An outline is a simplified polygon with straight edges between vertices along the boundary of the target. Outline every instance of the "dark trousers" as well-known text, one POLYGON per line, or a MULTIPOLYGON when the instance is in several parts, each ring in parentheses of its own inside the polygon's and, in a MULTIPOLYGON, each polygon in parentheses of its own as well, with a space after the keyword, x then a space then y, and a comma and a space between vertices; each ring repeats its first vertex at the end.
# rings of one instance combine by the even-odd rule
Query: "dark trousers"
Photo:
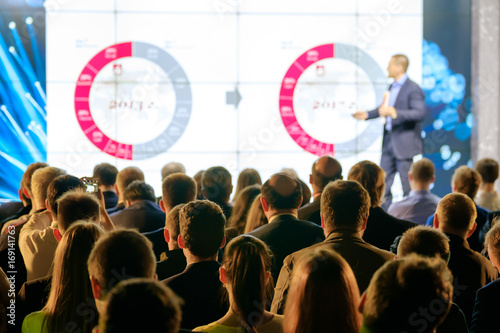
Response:
POLYGON ((392 195, 391 190, 396 172, 399 173, 403 190, 404 197, 408 195, 410 191, 410 187, 408 177, 408 173, 410 169, 413 159, 397 159, 393 151, 390 132, 385 132, 380 167, 386 172, 385 183, 386 188, 385 195, 385 201, 382 206, 387 211, 392 201, 392 195))

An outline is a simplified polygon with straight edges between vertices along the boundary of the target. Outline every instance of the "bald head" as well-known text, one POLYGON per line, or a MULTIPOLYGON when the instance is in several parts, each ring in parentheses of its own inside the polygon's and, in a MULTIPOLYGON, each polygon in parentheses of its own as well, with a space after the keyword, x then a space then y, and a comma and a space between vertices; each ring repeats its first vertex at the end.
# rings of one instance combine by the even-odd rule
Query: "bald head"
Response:
POLYGON ((312 169, 312 173, 310 178, 310 182, 313 186, 314 194, 321 193, 326 186, 329 182, 334 181, 338 179, 342 179, 342 168, 339 162, 335 159, 329 156, 322 156, 313 163, 312 169))
POLYGON ((144 174, 139 168, 135 167, 126 167, 120 171, 117 175, 116 180, 116 187, 119 197, 119 202, 123 202, 123 194, 126 187, 131 183, 136 180, 144 181, 144 174))
POLYGON ((166 178, 168 176, 175 173, 180 173, 185 174, 186 172, 184 165, 178 162, 171 162, 165 165, 164 165, 161 171, 162 176, 162 180, 166 178))
POLYGON ((272 175, 270 179, 266 181, 262 187, 262 194, 263 198, 267 204, 268 208, 275 210, 291 210, 298 209, 302 200, 302 190, 300 182, 296 179, 284 173, 278 173, 273 175, 272 175))

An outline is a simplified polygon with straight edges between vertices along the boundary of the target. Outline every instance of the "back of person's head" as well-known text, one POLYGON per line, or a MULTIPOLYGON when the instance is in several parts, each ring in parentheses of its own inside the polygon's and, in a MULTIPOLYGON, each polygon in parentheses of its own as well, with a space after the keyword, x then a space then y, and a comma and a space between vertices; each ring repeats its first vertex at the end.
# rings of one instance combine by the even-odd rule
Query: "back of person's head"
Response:
POLYGON ((249 186, 257 184, 258 185, 262 185, 262 181, 260 175, 258 171, 252 168, 246 168, 241 171, 238 177, 237 182, 236 189, 234 193, 234 197, 233 200, 235 203, 237 199, 243 189, 249 186))
MULTIPOLYGON (((123 229, 110 232, 103 236, 95 245, 90 255, 87 263, 90 276, 93 281, 98 284, 100 292, 104 294, 108 292, 117 284, 121 281, 139 277, 152 278, 155 276, 156 263, 156 258, 152 249, 152 244, 144 235, 140 234, 135 230, 127 229, 123 229)), ((96 298, 101 298, 102 296, 96 298)))
POLYGON ((456 169, 452 177, 452 186, 454 187, 454 191, 465 194, 466 195, 473 200, 475 198, 476 194, 479 189, 481 182, 481 176, 477 170, 470 168, 466 166, 461 166, 456 169))
POLYGON ((184 206, 186 204, 179 204, 172 208, 166 216, 165 225, 165 227, 168 232, 169 239, 166 239, 167 242, 173 242, 176 246, 177 248, 177 240, 179 233, 180 235, 179 215, 180 211, 184 206))
POLYGON ((258 194, 254 199, 248 212, 245 226, 244 233, 247 233, 252 231, 263 225, 268 223, 268 221, 261 204, 261 200, 262 194, 258 194))
POLYGON ((446 262, 439 258, 424 258, 414 254, 395 261, 386 262, 374 275, 366 292, 366 300, 363 307, 363 323, 374 333, 390 333, 394 332, 423 333, 435 332, 436 327, 442 322, 448 313, 452 303, 453 289, 453 277, 447 266, 446 262))
POLYGON ((222 202, 227 203, 231 194, 232 190, 232 179, 231 175, 227 169, 221 166, 215 166, 217 167, 212 167, 204 171, 201 181, 202 183, 202 190, 205 198, 211 201, 218 202, 222 202))
POLYGON ((302 201, 302 187, 300 181, 285 173, 281 172, 273 175, 263 184, 261 189, 262 195, 269 208, 276 210, 290 210, 299 208, 302 201))
POLYGON ((74 176, 70 175, 63 175, 59 176, 52 180, 48 187, 47 192, 47 196, 48 208, 56 217, 58 213, 58 208, 57 201, 63 194, 71 190, 75 189, 79 189, 85 192, 86 188, 82 180, 74 176))
POLYGON ((261 185, 255 184, 245 187, 240 193, 235 203, 230 217, 227 224, 231 228, 235 228, 239 234, 243 233, 246 223, 247 215, 252 203, 257 196, 261 193, 261 185))
POLYGON ((284 333, 334 332, 358 333, 361 322, 358 306, 360 300, 358 286, 353 272, 348 263, 338 254, 331 249, 310 249, 298 258, 297 267, 294 267, 291 287, 286 302, 285 312, 284 333))
POLYGON ((406 231, 403 235, 399 243, 397 251, 398 257, 404 257, 414 253, 426 257, 438 257, 448 262, 450 254, 449 239, 444 233, 439 230, 423 226, 417 226, 406 231))
POLYGON ((342 179, 342 169, 341 165, 337 160, 332 157, 328 156, 322 156, 313 163, 312 168, 311 179, 311 183, 320 189, 324 189, 329 182, 334 181, 338 179, 342 179))
POLYGON ((471 198, 464 194, 460 193, 451 193, 442 198, 436 209, 436 213, 439 224, 439 229, 445 232, 461 235, 466 233, 472 230, 477 214, 475 205, 471 198))
POLYGON ((80 189, 74 189, 76 190, 71 190, 63 194, 56 202, 58 214, 57 215, 58 228, 63 233, 69 228, 71 224, 79 220, 87 220, 91 222, 99 224, 100 218, 100 204, 95 196, 80 189))
POLYGON ((162 185, 162 199, 164 207, 167 211, 173 207, 179 204, 186 203, 192 201, 196 199, 197 189, 196 183, 194 179, 184 174, 178 173, 174 173, 164 178, 162 185))
POLYGON ((409 170, 414 180, 414 181, 426 184, 432 182, 435 174, 435 169, 434 165, 430 159, 423 158, 418 161, 411 164, 410 170, 409 170))
POLYGON ((142 278, 137 278, 120 282, 109 294, 104 314, 100 319, 100 332, 105 333, 140 332, 150 332, 177 333, 180 327, 182 316, 181 308, 182 300, 169 288, 162 283, 153 280, 142 278), (131 306, 135 304, 139 306, 131 306))
POLYGON ((204 198, 202 188, 202 181, 201 183, 202 176, 205 171, 206 170, 199 170, 193 177, 194 181, 195 180, 197 187, 197 200, 203 200, 204 198))
POLYGON ((32 202, 31 201, 31 197, 33 196, 32 191, 32 176, 35 171, 43 168, 48 167, 48 164, 41 162, 37 162, 35 163, 31 163, 27 168, 23 174, 20 185, 22 193, 23 199, 28 203, 32 202))
POLYGON ((312 195, 311 191, 308 185, 303 181, 299 178, 296 179, 300 182, 302 191, 302 200, 301 207, 309 203, 312 195))
POLYGON ((481 175, 483 183, 494 183, 498 177, 499 175, 499 165, 497 161, 493 159, 489 158, 485 158, 481 159, 476 163, 475 168, 479 173, 481 175))
POLYGON ((125 201, 129 201, 131 203, 142 200, 147 201, 156 202, 156 199, 153 187, 143 181, 135 180, 128 185, 125 189, 123 193, 123 197, 125 201))
POLYGON ((97 178, 98 180, 98 184, 101 185, 108 187, 106 186, 111 186, 115 185, 118 172, 118 169, 114 166, 108 163, 102 163, 95 166, 93 172, 93 178, 97 178))
POLYGON ((299 179, 299 176, 296 170, 292 168, 283 167, 280 171, 280 173, 283 173, 288 175, 293 178, 298 179, 299 179))
POLYGON ((51 181, 55 178, 62 175, 67 174, 64 170, 54 167, 47 166, 49 167, 40 168, 34 171, 31 180, 31 185, 33 196, 33 200, 37 207, 40 209, 45 206, 45 202, 47 193, 47 189, 51 181))
POLYGON ((321 214, 325 227, 332 229, 344 228, 358 231, 362 230, 363 226, 368 218, 370 205, 370 198, 368 193, 359 182, 350 180, 346 181, 342 180, 337 180, 328 184, 323 191, 321 198, 321 214))
POLYGON ((348 180, 354 180, 359 182, 368 192, 370 196, 371 203, 371 207, 379 207, 383 202, 383 198, 385 190, 385 173, 381 167, 374 163, 370 161, 364 160, 354 165, 349 172, 348 176, 348 180))
POLYGON ((396 64, 401 66, 404 73, 405 72, 406 72, 409 66, 409 61, 408 57, 402 54, 397 54, 392 56, 392 59, 396 64))
POLYGON ((246 331, 254 332, 251 329, 262 324, 264 308, 272 291, 272 285, 270 273, 271 263, 271 254, 266 244, 260 240, 250 235, 243 235, 235 238, 226 246, 221 266, 221 281, 227 286, 226 288, 231 295, 231 307, 236 313, 241 323, 246 331))
POLYGON ((47 316, 45 323, 47 329, 43 332, 61 332, 66 331, 68 322, 73 322, 74 329, 78 329, 83 332, 89 332, 97 323, 97 316, 89 317, 77 315, 78 311, 82 313, 95 313, 96 309, 92 296, 92 289, 86 264, 92 248, 97 241, 104 233, 101 227, 95 224, 84 221, 78 221, 72 225, 66 232, 59 243, 56 250, 54 258, 54 267, 50 292, 48 300, 43 310, 47 316))
POLYGON ((117 174, 116 181, 116 186, 119 192, 123 192, 128 185, 135 180, 145 181, 145 178, 143 173, 139 168, 135 167, 127 167, 123 169, 117 174))
MULTIPOLYGON (((495 223, 487 233, 485 237, 485 242, 484 247, 487 251, 490 259, 494 266, 498 269, 500 269, 500 223, 495 223)), ((500 219, 499 217, 495 217, 496 222, 500 219)))
POLYGON ((162 180, 166 178, 168 176, 175 173, 180 173, 185 174, 186 172, 184 165, 178 162, 171 162, 164 165, 161 170, 162 180))
POLYGON ((223 241, 224 237, 225 217, 220 207, 216 204, 208 200, 201 200, 188 203, 182 208, 179 214, 180 235, 181 235, 184 247, 193 255, 199 258, 209 258, 216 255, 223 241))

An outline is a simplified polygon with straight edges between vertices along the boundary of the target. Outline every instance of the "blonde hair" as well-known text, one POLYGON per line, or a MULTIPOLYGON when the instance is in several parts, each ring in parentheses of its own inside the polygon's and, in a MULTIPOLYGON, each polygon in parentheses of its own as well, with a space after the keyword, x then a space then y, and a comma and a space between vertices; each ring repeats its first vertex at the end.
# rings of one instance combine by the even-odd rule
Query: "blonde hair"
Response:
POLYGON ((476 208, 474 203, 471 198, 461 193, 450 193, 441 199, 436 209, 436 214, 437 214, 439 223, 443 230, 455 232, 464 232, 470 230, 477 216, 476 208))
POLYGON ((500 261, 500 223, 496 223, 500 220, 500 217, 495 217, 492 224, 493 225, 490 230, 489 230, 485 236, 485 241, 484 245, 485 249, 489 252, 490 258, 492 255, 498 260, 496 261, 500 261))
POLYGON ((35 204, 40 207, 45 207, 45 201, 47 197, 47 190, 52 180, 59 176, 66 174, 64 170, 54 167, 49 166, 38 169, 34 171, 31 180, 31 191, 34 198, 32 198, 35 204))
POLYGON ((480 186, 482 180, 481 176, 477 170, 470 168, 466 166, 462 166, 456 169, 452 177, 452 182, 457 192, 462 193, 466 195, 473 200, 475 197, 480 186))
POLYGON ((262 194, 258 194, 255 198, 252 203, 247 215, 245 228, 243 233, 247 233, 252 231, 263 225, 268 223, 268 221, 261 204, 261 200, 262 194))

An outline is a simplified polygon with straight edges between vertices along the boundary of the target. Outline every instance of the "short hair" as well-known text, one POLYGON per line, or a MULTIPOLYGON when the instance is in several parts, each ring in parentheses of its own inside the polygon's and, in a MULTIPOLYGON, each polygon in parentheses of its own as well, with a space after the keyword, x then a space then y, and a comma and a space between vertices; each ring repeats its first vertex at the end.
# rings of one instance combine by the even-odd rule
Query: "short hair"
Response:
POLYGON ((315 186, 317 186, 322 189, 330 182, 338 179, 342 179, 342 169, 341 165, 335 158, 328 156, 322 156, 313 163, 312 168, 312 180, 315 186), (325 165, 324 170, 319 170, 318 164, 324 161, 325 165))
POLYGON ((188 203, 180 210, 179 217, 180 232, 185 246, 194 256, 201 258, 208 258, 216 254, 222 243, 224 236, 224 229, 226 221, 221 208, 216 204, 207 200, 201 200, 188 203))
POLYGON ((323 218, 324 224, 333 227, 339 227, 350 228, 356 230, 361 230, 365 220, 368 218, 370 206, 370 198, 368 193, 359 182, 350 180, 346 181, 342 180, 337 180, 328 184, 323 191, 321 198, 321 214, 323 218))
POLYGON ((204 197, 202 191, 202 186, 201 182, 202 176, 205 171, 206 170, 199 170, 193 177, 194 181, 195 180, 197 187, 197 199, 204 199, 204 197))
POLYGON ((177 238, 180 233, 179 215, 180 211, 184 206, 186 204, 179 204, 172 208, 168 214, 166 215, 165 226, 166 228, 169 232, 171 238, 177 240, 177 238))
POLYGON ((236 189, 234 193, 233 201, 234 203, 237 199, 242 190, 249 186, 257 184, 262 186, 262 181, 260 175, 258 171, 252 168, 246 168, 241 171, 238 177, 237 182, 236 189))
POLYGON ((478 190, 480 186, 481 180, 481 176, 477 170, 470 168, 466 166, 461 166, 456 169, 452 177, 452 182, 458 192, 465 194, 472 199, 474 199, 478 190))
MULTIPOLYGON (((491 228, 487 233, 485 236, 485 240, 484 247, 488 252, 491 259, 492 255, 498 260, 496 261, 500 261, 500 223, 493 223, 491 228)), ((500 219, 499 217, 495 217, 495 220, 494 221, 500 219)))
POLYGON ((228 170, 221 166, 218 166, 207 169, 202 175, 202 189, 206 198, 207 199, 216 202, 227 202, 231 193, 232 187, 232 177, 228 170))
POLYGON ((262 195, 270 208, 287 210, 290 209, 296 209, 299 207, 302 200, 302 186, 299 180, 285 173, 281 172, 273 175, 262 185, 261 189, 262 195), (276 184, 271 185, 272 182, 276 184))
POLYGON ((142 278, 136 278, 120 282, 109 294, 104 314, 100 320, 100 327, 103 333, 140 332, 156 332, 175 333, 179 331, 182 318, 181 305, 183 302, 171 289, 164 284, 153 280, 142 278), (137 307, 130 304, 141 304, 137 307))
POLYGON ((151 242, 143 235, 132 229, 122 229, 109 232, 99 239, 92 251, 87 262, 89 274, 97 280, 103 292, 108 292, 117 284, 121 281, 138 277, 153 278, 156 270, 156 258, 153 251, 151 242))
POLYGON ((56 202, 58 208, 57 220, 59 229, 64 232, 69 228, 71 224, 79 220, 87 220, 95 223, 99 223, 100 215, 100 204, 95 196, 80 189, 74 189, 63 194, 56 202))
POLYGON ((118 173, 118 169, 114 166, 108 163, 102 163, 95 166, 93 172, 93 178, 97 178, 98 180, 99 185, 108 186, 113 186, 116 182, 117 175, 118 173))
POLYGON ((354 165, 349 172, 348 176, 348 180, 354 180, 359 182, 368 192, 370 197, 371 203, 371 207, 376 207, 380 206, 383 202, 383 197, 385 190, 385 173, 381 167, 374 163, 368 160, 364 160, 354 165))
POLYGON ((162 167, 161 174, 163 179, 168 176, 175 173, 180 173, 185 174, 186 172, 184 165, 178 162, 171 162, 166 164, 162 167))
POLYGON ((413 254, 398 260, 386 262, 374 275, 366 292, 366 299, 363 310, 364 324, 374 333, 385 332, 431 333, 442 322, 447 315, 452 304, 453 290, 453 277, 445 261, 439 258, 426 258, 413 254), (423 309, 431 310, 433 316, 422 314, 423 309))
POLYGON ((124 190, 123 195, 124 200, 128 200, 132 202, 140 200, 144 200, 149 201, 156 202, 154 190, 151 185, 147 184, 144 181, 136 180, 130 183, 124 190))
POLYGON ((127 167, 123 169, 117 174, 116 181, 116 185, 118 189, 118 191, 122 192, 129 184, 135 180, 139 180, 143 181, 145 180, 143 172, 138 168, 136 167, 127 167))
POLYGON ((499 176, 499 165, 497 161, 493 159, 489 158, 485 158, 481 159, 476 163, 475 168, 479 173, 481 175, 483 182, 488 183, 494 183, 499 176))
POLYGON ((195 200, 197 192, 197 187, 196 183, 194 179, 184 174, 178 173, 174 173, 164 178, 162 185, 162 199, 165 206, 171 208, 179 204, 184 203, 195 200))
POLYGON ((431 160, 426 158, 422 158, 422 159, 411 164, 410 171, 414 180, 418 182, 426 183, 430 183, 435 173, 435 169, 434 165, 431 160))
POLYGON ((450 193, 441 199, 436 209, 436 213, 438 218, 439 224, 443 230, 446 230, 458 232, 464 232, 470 230, 477 216, 476 208, 474 202, 467 195, 460 193, 450 193))
POLYGON ((404 72, 406 72, 409 66, 409 61, 408 57, 402 54, 396 54, 392 56, 392 58, 395 62, 397 64, 401 66, 402 66, 404 72))
POLYGON ((70 175, 63 175, 59 176, 52 180, 48 187, 47 192, 47 199, 50 211, 57 217, 58 211, 58 207, 57 200, 65 193, 71 190, 76 189, 86 190, 85 185, 82 180, 74 176, 70 175))
POLYGON ((51 181, 58 176, 66 174, 64 170, 54 167, 49 166, 47 167, 38 169, 34 171, 31 179, 31 183, 33 198, 37 205, 45 205, 45 202, 47 193, 47 189, 51 181))
MULTIPOLYGON (((48 164, 41 162, 37 162, 35 163, 31 163, 27 168, 23 174, 20 185, 21 186, 21 190, 26 189, 30 194, 31 196, 32 192, 32 189, 31 184, 32 180, 32 176, 35 171, 43 168, 48 167, 48 164)), ((28 198, 24 197, 24 199, 28 201, 32 201, 28 198)), ((24 192, 23 195, 24 196, 24 192)))
POLYGON ((447 262, 450 254, 449 239, 444 233, 439 230, 423 226, 417 226, 406 231, 400 240, 397 251, 398 257, 402 257, 407 256, 412 253, 427 257, 437 257, 441 258, 447 262))

